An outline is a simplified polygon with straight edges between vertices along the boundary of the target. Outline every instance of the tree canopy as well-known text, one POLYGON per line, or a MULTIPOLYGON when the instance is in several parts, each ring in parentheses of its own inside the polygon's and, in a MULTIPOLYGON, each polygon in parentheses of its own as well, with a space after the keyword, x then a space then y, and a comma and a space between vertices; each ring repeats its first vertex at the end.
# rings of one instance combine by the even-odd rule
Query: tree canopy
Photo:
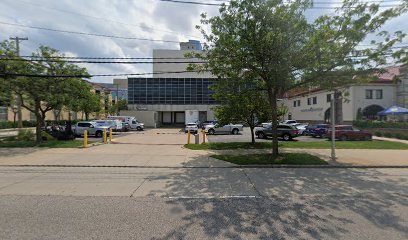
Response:
MULTIPOLYGON (((399 6, 381 11, 378 4, 372 3, 362 3, 355 0, 346 0, 340 8, 334 13, 323 15, 310 22, 306 17, 306 10, 314 5, 312 1, 300 0, 286 2, 278 0, 232 0, 228 4, 224 4, 220 7, 218 16, 208 18, 206 14, 202 14, 202 26, 198 26, 207 42, 204 46, 204 54, 198 53, 194 56, 206 60, 206 64, 189 66, 200 71, 208 71, 221 79, 240 79, 243 71, 250 72, 253 78, 259 81, 258 86, 266 92, 271 109, 272 121, 277 122, 277 99, 283 96, 290 89, 301 86, 325 88, 332 90, 350 83, 368 78, 375 68, 382 66, 386 62, 387 54, 395 43, 400 42, 406 35, 401 32, 390 33, 379 30, 389 20, 407 11, 407 0, 399 6), (360 44, 373 34, 382 40, 373 41, 371 47, 364 47, 360 44)), ((273 124, 273 157, 278 157, 277 126, 273 124)))

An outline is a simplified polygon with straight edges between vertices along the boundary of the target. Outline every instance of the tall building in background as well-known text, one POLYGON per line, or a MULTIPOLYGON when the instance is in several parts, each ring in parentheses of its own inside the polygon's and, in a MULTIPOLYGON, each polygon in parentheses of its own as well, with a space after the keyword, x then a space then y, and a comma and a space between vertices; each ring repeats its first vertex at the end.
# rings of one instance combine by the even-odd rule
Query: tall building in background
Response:
POLYGON ((190 41, 186 43, 180 43, 180 50, 157 49, 153 50, 153 78, 128 78, 128 107, 131 111, 126 114, 134 116, 143 121, 149 126, 174 125, 183 125, 187 122, 197 120, 201 122, 209 120, 214 120, 214 113, 212 108, 216 103, 211 97, 212 92, 209 87, 216 78, 209 73, 187 72, 188 63, 184 62, 199 62, 203 60, 197 59, 185 58, 185 54, 193 52, 202 52, 200 42, 196 41, 190 41))

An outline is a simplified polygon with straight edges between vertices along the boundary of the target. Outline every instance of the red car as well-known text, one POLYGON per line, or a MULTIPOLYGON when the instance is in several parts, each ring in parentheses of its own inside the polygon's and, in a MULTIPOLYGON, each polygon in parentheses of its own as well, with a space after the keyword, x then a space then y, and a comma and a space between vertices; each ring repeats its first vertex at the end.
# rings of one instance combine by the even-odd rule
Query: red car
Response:
MULTIPOLYGON (((341 140, 341 141, 354 140, 364 140, 368 141, 372 139, 372 135, 369 131, 360 130, 350 125, 338 125, 336 126, 335 127, 335 138, 341 140)), ((332 134, 331 127, 329 127, 327 132, 325 136, 327 137, 325 138, 331 139, 332 134)))

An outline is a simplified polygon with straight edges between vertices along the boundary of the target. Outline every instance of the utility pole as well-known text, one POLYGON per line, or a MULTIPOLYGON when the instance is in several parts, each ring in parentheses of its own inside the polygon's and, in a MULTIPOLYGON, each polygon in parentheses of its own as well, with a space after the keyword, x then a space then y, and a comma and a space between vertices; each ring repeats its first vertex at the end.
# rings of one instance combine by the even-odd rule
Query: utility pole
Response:
MULTIPOLYGON (((22 100, 20 96, 20 95, 17 94, 16 101, 17 109, 18 127, 18 128, 22 128, 23 127, 22 120, 22 115, 21 106, 22 100)), ((16 36, 17 37, 10 37, 9 39, 13 41, 15 41, 16 45, 16 53, 19 58, 20 54, 20 41, 28 40, 28 38, 26 37, 21 38, 16 36)))
POLYGON ((119 116, 119 87, 118 89, 119 85, 120 84, 115 83, 117 84, 114 83, 113 85, 116 85, 116 97, 115 101, 116 105, 116 115, 119 116))
POLYGON ((336 92, 334 91, 330 102, 331 106, 331 142, 332 142, 331 147, 331 159, 334 163, 336 161, 335 144, 335 123, 336 125, 335 117, 336 113, 335 115, 336 97, 335 99, 336 92))

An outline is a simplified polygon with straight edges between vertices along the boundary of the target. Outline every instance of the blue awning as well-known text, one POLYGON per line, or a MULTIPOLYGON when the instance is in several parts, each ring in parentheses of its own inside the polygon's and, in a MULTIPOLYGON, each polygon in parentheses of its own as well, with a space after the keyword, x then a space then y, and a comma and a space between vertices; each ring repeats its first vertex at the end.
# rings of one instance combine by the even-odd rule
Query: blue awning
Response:
POLYGON ((404 114, 408 114, 408 109, 396 106, 393 106, 389 108, 377 113, 379 115, 387 115, 404 114))

